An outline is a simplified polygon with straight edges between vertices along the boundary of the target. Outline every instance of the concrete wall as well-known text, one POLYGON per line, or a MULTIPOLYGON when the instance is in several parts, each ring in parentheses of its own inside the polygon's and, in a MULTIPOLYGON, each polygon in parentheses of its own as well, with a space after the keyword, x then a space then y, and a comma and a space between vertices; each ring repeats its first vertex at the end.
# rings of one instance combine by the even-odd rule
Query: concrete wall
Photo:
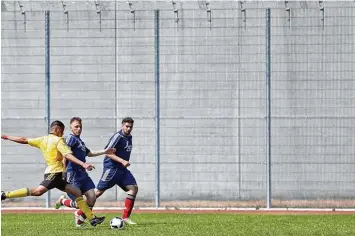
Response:
MULTIPOLYGON (((4 1, 2 11, 2 133, 33 137, 45 134, 45 69, 44 10, 51 10, 51 119, 61 119, 67 123, 72 116, 84 117, 83 139, 91 149, 102 149, 119 124, 122 117, 131 116, 136 119, 131 169, 140 184, 140 200, 153 200, 155 195, 155 98, 154 9, 160 9, 160 34, 161 194, 162 200, 237 200, 265 199, 266 182, 265 161, 266 151, 265 8, 271 7, 271 68, 272 150, 272 187, 274 199, 333 199, 354 197, 354 176, 355 86, 354 25, 355 4, 351 2, 325 2, 324 28, 318 2, 290 2, 291 16, 290 21, 283 2, 246 2, 246 20, 237 2, 210 2, 211 16, 210 23, 204 2, 177 2, 178 23, 170 2, 134 2, 135 21, 126 2, 100 2, 101 21, 92 2, 67 2, 68 22, 60 2, 23 2, 23 8, 26 12, 26 25, 16 3, 4 1)), ((6 190, 30 185, 35 186, 42 180, 43 160, 39 152, 33 148, 2 142, 2 189, 6 190)), ((101 173, 101 158, 90 159, 99 167, 91 175, 96 183, 101 173)), ((124 195, 113 190, 106 193, 103 199, 111 200, 124 195)), ((53 190, 53 198, 59 196, 59 191, 53 190)))

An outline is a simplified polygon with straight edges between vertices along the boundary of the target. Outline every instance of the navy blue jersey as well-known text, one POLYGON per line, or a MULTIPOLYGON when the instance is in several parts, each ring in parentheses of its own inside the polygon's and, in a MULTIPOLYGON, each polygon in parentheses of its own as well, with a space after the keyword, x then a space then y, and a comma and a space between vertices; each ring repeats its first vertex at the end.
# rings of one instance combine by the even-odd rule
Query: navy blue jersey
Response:
MULTIPOLYGON (((120 131, 114 134, 110 139, 108 143, 105 148, 115 148, 116 150, 115 155, 129 162, 132 148, 132 136, 126 136, 122 133, 122 129, 120 131)), ((125 168, 122 164, 112 160, 112 159, 106 156, 104 159, 104 168, 125 168)))
MULTIPOLYGON (((69 134, 66 139, 66 142, 71 149, 73 153, 74 156, 78 159, 84 162, 86 162, 86 158, 87 154, 91 151, 85 146, 85 144, 80 138, 80 136, 76 136, 72 134, 69 134)), ((86 170, 84 168, 72 162, 67 160, 66 163, 67 168, 67 172, 73 171, 84 170, 86 170)))

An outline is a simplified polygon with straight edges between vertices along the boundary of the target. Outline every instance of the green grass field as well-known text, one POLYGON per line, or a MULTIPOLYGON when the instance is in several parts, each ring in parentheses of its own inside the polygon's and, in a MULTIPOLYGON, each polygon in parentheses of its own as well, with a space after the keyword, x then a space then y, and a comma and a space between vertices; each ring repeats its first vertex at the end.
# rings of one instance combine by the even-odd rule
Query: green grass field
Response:
POLYGON ((219 214, 196 214, 158 213, 154 214, 150 213, 139 213, 133 215, 132 219, 138 223, 137 225, 127 226, 122 230, 111 230, 109 227, 109 220, 116 215, 112 214, 106 214, 107 219, 103 224, 96 227, 76 228, 73 222, 73 215, 66 213, 51 214, 47 213, 42 214, 38 213, 28 213, 18 214, 2 213, 1 218, 1 236, 43 236, 41 235, 54 236, 85 235, 96 236, 122 235, 129 236, 165 235, 172 236, 201 235, 216 235, 220 236, 225 235, 310 235, 355 235, 355 217, 351 215, 267 215, 219 214))

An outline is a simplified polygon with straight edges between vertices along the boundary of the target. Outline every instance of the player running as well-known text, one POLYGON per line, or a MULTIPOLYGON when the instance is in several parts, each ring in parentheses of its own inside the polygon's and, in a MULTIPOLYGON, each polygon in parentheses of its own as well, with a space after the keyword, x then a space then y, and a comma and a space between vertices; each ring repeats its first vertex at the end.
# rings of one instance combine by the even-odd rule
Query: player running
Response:
MULTIPOLYGON (((84 168, 76 163, 66 159, 65 164, 67 168, 66 173, 66 181, 74 186, 78 187, 81 191, 86 197, 86 201, 88 205, 92 210, 96 201, 95 190, 94 192, 95 186, 92 180, 89 176, 84 168)), ((66 142, 73 152, 75 156, 81 161, 85 163, 86 161, 86 156, 93 157, 105 154, 113 154, 116 150, 113 148, 108 148, 104 150, 96 151, 90 151, 82 140, 80 136, 82 132, 82 119, 78 117, 73 117, 70 121, 71 134, 67 135, 66 142)), ((64 206, 76 208, 75 197, 71 194, 67 195, 71 198, 67 200, 64 195, 60 196, 56 203, 55 208, 58 209, 62 206, 64 206)), ((81 216, 85 214, 80 209, 74 212, 76 226, 79 227, 83 226, 85 219, 81 216)))

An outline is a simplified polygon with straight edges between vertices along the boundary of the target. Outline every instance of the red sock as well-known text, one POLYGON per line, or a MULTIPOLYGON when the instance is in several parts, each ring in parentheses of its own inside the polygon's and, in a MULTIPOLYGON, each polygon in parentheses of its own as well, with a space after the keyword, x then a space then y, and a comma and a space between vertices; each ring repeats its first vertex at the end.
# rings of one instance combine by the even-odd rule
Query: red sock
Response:
POLYGON ((63 206, 71 207, 72 208, 76 208, 75 206, 75 202, 69 199, 61 199, 60 202, 63 206))
POLYGON ((84 221, 81 221, 79 218, 77 221, 76 219, 76 224, 79 225, 85 224, 84 223, 84 221))
POLYGON ((85 219, 86 219, 86 215, 84 213, 80 208, 77 212, 77 214, 81 216, 85 219))
POLYGON ((134 204, 135 200, 135 196, 128 194, 128 196, 125 201, 125 209, 124 209, 122 217, 123 219, 128 218, 130 217, 134 204))

